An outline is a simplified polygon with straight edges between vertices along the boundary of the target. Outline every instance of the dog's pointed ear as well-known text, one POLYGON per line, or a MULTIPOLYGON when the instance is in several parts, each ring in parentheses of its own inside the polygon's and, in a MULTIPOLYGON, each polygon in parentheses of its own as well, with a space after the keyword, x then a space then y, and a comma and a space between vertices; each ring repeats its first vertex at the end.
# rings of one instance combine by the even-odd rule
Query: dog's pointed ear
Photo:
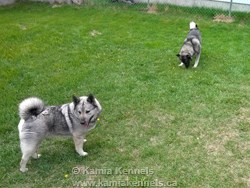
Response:
POLYGON ((94 98, 93 94, 89 94, 87 99, 87 103, 88 102, 92 104, 95 104, 95 96, 94 98))
POLYGON ((175 55, 178 57, 180 57, 180 54, 175 55))
POLYGON ((75 96, 74 94, 72 97, 75 107, 80 101, 80 98, 75 96))

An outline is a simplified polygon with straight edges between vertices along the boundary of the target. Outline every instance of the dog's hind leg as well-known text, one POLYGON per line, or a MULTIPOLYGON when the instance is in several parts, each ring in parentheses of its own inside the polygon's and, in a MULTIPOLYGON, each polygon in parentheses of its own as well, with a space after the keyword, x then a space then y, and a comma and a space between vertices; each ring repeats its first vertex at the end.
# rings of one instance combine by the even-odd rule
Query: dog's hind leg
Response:
POLYGON ((22 153, 23 153, 22 158, 20 164, 20 170, 21 172, 25 172, 28 171, 28 168, 26 168, 26 165, 30 157, 34 155, 36 152, 36 147, 34 146, 27 146, 27 144, 21 144, 22 146, 21 145, 22 153))
POLYGON ((28 171, 28 168, 26 168, 26 165, 29 159, 32 154, 28 153, 24 154, 23 154, 20 164, 20 170, 21 172, 25 172, 28 171))
POLYGON ((195 38, 191 40, 193 41, 192 42, 196 56, 195 63, 193 67, 194 68, 196 68, 198 66, 200 58, 201 50, 201 45, 199 40, 195 38))
POLYGON ((77 136, 73 135, 73 139, 75 144, 75 148, 77 152, 80 156, 86 156, 89 154, 83 150, 83 143, 86 142, 86 138, 85 140, 83 136, 77 136))
POLYGON ((39 141, 37 140, 32 143, 26 141, 26 138, 22 138, 24 139, 20 139, 20 143, 22 154, 22 156, 20 164, 20 170, 21 172, 25 172, 28 171, 28 168, 26 168, 26 165, 31 156, 37 158, 40 156, 37 154, 37 150, 39 143, 39 141))
POLYGON ((196 56, 195 63, 193 67, 194 68, 196 68, 198 66, 200 57, 200 53, 199 52, 196 56))

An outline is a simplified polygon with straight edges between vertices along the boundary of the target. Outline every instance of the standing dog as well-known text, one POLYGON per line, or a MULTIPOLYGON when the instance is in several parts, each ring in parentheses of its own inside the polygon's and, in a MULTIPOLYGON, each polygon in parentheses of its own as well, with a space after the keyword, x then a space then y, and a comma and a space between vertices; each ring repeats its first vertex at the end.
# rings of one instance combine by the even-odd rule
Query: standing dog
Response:
POLYGON ((178 56, 181 62, 179 66, 181 66, 185 65, 186 68, 188 68, 192 59, 192 58, 194 55, 196 56, 195 63, 193 67, 195 68, 198 66, 201 52, 201 35, 198 28, 197 24, 194 22, 190 22, 190 30, 179 53, 178 55, 177 53, 177 58, 178 56))
POLYGON ((100 114, 102 109, 100 104, 97 100, 92 94, 88 96, 78 97, 73 96, 73 102, 59 106, 50 106, 46 107, 41 99, 34 97, 26 99, 20 103, 19 108, 19 114, 21 119, 18 126, 19 132, 20 141, 20 145, 22 153, 22 158, 20 164, 20 171, 23 172, 27 171, 26 165, 30 157, 39 158, 40 156, 37 152, 39 146, 43 139, 48 135, 72 135, 77 153, 82 156, 89 154, 83 151, 83 144, 86 140, 84 139, 87 132, 94 128, 97 120, 100 114))

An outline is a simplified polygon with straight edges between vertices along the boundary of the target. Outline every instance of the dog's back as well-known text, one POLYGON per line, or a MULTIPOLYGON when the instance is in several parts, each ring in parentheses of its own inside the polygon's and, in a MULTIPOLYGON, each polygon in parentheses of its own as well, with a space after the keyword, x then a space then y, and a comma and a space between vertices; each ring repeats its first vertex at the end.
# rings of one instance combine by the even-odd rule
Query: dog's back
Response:
POLYGON ((188 34, 187 39, 191 39, 194 38, 198 39, 201 44, 201 34, 198 28, 197 27, 195 28, 190 30, 188 34))

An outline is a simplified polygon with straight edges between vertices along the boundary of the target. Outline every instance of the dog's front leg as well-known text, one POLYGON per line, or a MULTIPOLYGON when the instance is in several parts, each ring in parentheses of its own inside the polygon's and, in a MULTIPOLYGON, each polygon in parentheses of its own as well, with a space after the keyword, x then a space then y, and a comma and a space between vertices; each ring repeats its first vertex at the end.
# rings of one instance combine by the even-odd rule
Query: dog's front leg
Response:
POLYGON ((83 143, 87 141, 84 139, 84 136, 74 136, 73 134, 73 139, 75 144, 75 148, 77 152, 80 156, 86 156, 89 154, 86 152, 84 152, 83 147, 83 143))
POLYGON ((179 65, 180 67, 184 65, 184 63, 182 61, 179 65))

